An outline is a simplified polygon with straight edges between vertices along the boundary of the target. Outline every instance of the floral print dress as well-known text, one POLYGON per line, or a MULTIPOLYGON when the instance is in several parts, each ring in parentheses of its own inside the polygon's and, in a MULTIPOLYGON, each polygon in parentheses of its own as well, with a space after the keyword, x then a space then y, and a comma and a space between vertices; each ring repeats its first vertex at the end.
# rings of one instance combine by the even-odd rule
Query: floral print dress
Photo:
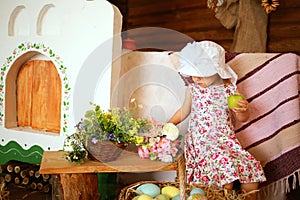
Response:
POLYGON ((185 137, 185 150, 186 166, 187 182, 221 187, 238 179, 242 183, 257 182, 261 182, 266 180, 261 164, 250 153, 243 149, 235 135, 231 116, 227 103, 227 97, 236 92, 236 86, 232 84, 225 84, 203 88, 195 83, 189 84, 192 101, 192 105, 188 131, 185 137))

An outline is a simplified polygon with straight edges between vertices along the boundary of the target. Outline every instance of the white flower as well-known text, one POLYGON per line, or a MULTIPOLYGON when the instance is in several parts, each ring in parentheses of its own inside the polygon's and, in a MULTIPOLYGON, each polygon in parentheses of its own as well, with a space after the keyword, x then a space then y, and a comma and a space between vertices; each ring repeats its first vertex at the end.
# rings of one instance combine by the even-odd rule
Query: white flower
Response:
POLYGON ((164 155, 161 160, 163 162, 172 162, 173 160, 172 156, 170 155, 164 155))
POLYGON ((162 134, 166 136, 166 138, 172 140, 170 141, 174 141, 178 138, 179 134, 179 129, 172 123, 167 123, 163 126, 162 133, 162 134))

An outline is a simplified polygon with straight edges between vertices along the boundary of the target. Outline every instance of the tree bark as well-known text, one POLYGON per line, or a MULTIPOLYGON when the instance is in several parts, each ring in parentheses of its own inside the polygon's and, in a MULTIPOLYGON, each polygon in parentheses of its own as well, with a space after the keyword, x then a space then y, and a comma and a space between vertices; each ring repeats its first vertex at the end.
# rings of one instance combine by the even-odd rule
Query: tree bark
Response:
POLYGON ((68 200, 66 199, 81 200, 100 200, 100 195, 98 191, 98 178, 96 173, 88 173, 86 174, 61 174, 59 175, 60 183, 62 187, 63 195, 63 199, 68 200))

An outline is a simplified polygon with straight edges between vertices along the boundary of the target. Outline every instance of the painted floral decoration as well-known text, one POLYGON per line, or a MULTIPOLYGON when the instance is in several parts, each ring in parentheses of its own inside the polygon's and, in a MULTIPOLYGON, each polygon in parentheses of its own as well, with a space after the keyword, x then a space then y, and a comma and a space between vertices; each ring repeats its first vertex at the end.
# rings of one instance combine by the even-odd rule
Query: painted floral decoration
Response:
POLYGON ((143 106, 138 105, 134 98, 130 102, 134 105, 130 107, 119 108, 119 107, 108 109, 108 111, 102 110, 99 105, 93 104, 93 109, 86 111, 85 116, 76 126, 76 132, 66 138, 64 146, 64 150, 68 150, 66 149, 71 146, 71 150, 66 153, 65 157, 68 161, 80 163, 88 159, 88 153, 87 149, 88 141, 91 140, 95 144, 102 141, 109 141, 115 143, 123 143, 125 146, 131 143, 136 144, 138 138, 141 132, 147 132, 151 123, 149 119, 139 118, 135 117, 137 110, 143 106))
POLYGON ((71 89, 68 78, 67 68, 63 62, 60 56, 55 53, 50 47, 46 47, 44 43, 37 43, 25 42, 19 44, 13 51, 11 55, 8 56, 5 60, 5 62, 0 69, 0 125, 2 125, 4 121, 4 110, 5 84, 5 77, 9 70, 11 66, 19 57, 27 52, 34 51, 46 56, 50 58, 56 66, 59 73, 62 81, 63 81, 63 85, 62 89, 64 90, 62 94, 63 94, 63 123, 62 130, 65 134, 69 128, 69 120, 68 122, 69 113, 70 97, 71 97, 70 93, 71 89))
POLYGON ((147 135, 142 135, 137 139, 138 153, 140 157, 152 160, 158 160, 164 162, 174 162, 180 151, 181 141, 181 136, 178 129, 174 124, 170 123, 153 123, 151 129, 145 134, 147 135))

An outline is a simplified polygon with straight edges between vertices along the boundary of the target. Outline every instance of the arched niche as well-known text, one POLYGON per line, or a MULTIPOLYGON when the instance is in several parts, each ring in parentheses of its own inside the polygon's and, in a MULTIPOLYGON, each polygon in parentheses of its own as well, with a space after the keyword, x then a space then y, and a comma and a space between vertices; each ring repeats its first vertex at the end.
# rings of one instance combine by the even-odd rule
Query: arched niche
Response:
POLYGON ((60 134, 61 112, 62 83, 59 75, 53 62, 46 56, 38 52, 30 51, 21 55, 11 66, 5 80, 5 127, 9 129, 21 130, 25 130, 29 132, 34 132, 43 133, 47 132, 56 134, 60 134), (49 110, 49 105, 53 107, 49 110), (57 99, 53 101, 56 97, 57 99))
POLYGON ((55 8, 55 5, 51 4, 46 4, 48 5, 43 6, 38 16, 37 21, 36 28, 37 26, 36 34, 41 36, 44 35, 59 35, 60 33, 60 23, 62 21, 58 18, 59 14, 57 12, 55 8))
POLYGON ((16 7, 15 7, 10 16, 8 24, 8 36, 15 36, 19 35, 20 36, 24 36, 29 35, 30 32, 29 19, 28 15, 26 11, 25 6, 21 5, 16 7))

